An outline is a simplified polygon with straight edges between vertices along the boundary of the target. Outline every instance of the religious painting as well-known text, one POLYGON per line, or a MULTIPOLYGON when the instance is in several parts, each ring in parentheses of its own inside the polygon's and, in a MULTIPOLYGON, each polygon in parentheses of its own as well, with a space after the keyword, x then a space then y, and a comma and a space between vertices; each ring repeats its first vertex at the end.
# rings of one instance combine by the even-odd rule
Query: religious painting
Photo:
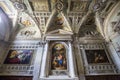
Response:
POLYGON ((88 63, 109 63, 105 50, 85 50, 88 63))
POLYGON ((54 70, 63 70, 67 69, 67 65, 66 54, 66 50, 64 45, 60 43, 56 43, 52 48, 52 54, 51 59, 52 57, 51 61, 52 59, 51 64, 51 69, 54 70))
POLYGON ((33 50, 11 50, 13 49, 9 50, 8 54, 4 62, 4 64, 29 64, 33 53, 33 50))

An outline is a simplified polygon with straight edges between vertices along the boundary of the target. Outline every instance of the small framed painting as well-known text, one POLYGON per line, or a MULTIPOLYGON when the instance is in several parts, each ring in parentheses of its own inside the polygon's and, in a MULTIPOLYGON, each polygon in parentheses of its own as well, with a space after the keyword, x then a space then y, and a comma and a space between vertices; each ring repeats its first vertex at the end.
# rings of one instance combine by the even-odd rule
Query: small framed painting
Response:
POLYGON ((4 62, 4 64, 29 64, 34 51, 32 50, 14 50, 10 49, 8 52, 7 56, 4 62))
POLYGON ((105 50, 85 50, 86 55, 88 63, 88 64, 95 63, 109 63, 109 61, 107 56, 105 50))

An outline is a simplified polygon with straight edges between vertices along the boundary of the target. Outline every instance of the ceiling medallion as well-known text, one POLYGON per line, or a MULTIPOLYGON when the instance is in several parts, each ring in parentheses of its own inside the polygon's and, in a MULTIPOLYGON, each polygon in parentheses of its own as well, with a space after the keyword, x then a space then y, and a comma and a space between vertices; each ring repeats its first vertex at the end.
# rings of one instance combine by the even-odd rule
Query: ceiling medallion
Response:
POLYGON ((55 6, 58 11, 62 11, 63 7, 63 3, 59 1, 59 2, 56 3, 55 6))
POLYGON ((15 2, 14 5, 15 8, 20 11, 24 11, 26 9, 24 4, 23 3, 15 2))

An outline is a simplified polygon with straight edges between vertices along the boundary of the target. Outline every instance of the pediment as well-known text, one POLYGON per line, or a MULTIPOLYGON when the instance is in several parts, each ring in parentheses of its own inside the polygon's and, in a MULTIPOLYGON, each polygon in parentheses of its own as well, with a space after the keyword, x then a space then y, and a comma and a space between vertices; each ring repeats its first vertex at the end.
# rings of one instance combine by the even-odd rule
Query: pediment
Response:
POLYGON ((57 30, 56 30, 46 33, 46 35, 72 35, 73 33, 69 31, 61 30, 63 29, 59 29, 57 30))

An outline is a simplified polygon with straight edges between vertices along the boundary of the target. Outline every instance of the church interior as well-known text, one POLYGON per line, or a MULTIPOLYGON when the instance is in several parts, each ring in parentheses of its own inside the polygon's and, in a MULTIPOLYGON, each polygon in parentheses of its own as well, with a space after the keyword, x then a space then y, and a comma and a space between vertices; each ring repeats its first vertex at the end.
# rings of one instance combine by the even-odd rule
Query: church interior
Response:
POLYGON ((0 0, 0 80, 120 80, 120 0, 0 0))

